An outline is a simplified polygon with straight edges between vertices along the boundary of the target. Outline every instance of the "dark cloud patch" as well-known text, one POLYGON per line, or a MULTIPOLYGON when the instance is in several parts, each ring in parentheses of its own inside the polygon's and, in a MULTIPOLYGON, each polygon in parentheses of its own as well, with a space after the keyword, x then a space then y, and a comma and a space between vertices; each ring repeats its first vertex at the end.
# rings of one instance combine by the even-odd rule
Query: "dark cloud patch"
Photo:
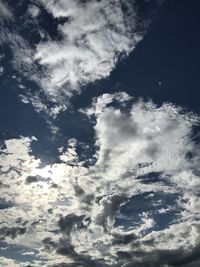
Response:
POLYGON ((82 267, 108 267, 110 266, 106 264, 103 259, 92 259, 90 256, 84 255, 77 253, 73 245, 71 245, 69 239, 60 239, 58 243, 53 242, 51 239, 52 238, 46 238, 44 241, 45 244, 49 244, 54 250, 55 248, 56 253, 60 255, 66 256, 72 260, 74 262, 70 263, 61 263, 53 265, 52 267, 73 267, 71 266, 77 267, 81 266, 82 267))
POLYGON ((22 235, 25 234, 26 230, 26 228, 24 227, 3 227, 1 228, 0 229, 0 240, 3 240, 7 238, 8 237, 12 237, 10 238, 15 239, 18 235, 22 235))
POLYGON ((155 250, 151 252, 152 253, 142 251, 142 250, 139 245, 138 247, 138 251, 131 253, 128 254, 119 252, 117 254, 119 257, 119 262, 124 259, 126 254, 126 264, 122 266, 129 267, 153 267, 157 266, 161 267, 197 267, 199 262, 200 257, 199 253, 200 245, 198 245, 188 250, 181 249, 163 250, 155 250))
MULTIPOLYGON (((139 176, 135 178, 141 181, 141 183, 148 184, 158 182, 163 182, 163 179, 162 172, 150 172, 150 173, 140 176, 139 176)), ((167 184, 168 180, 167 182, 165 178, 165 184, 167 184)), ((144 167, 146 166, 142 166, 140 167, 144 167)))
POLYGON ((174 267, 184 266, 185 265, 190 264, 200 259, 200 253, 199 255, 200 248, 200 244, 190 250, 186 251, 188 250, 181 249, 172 251, 161 251, 159 252, 161 260, 165 261, 168 264, 174 267))
POLYGON ((10 201, 5 200, 4 198, 0 198, 0 210, 7 209, 13 206, 13 203, 10 201))
POLYGON ((131 256, 129 252, 123 251, 119 251, 118 250, 117 255, 120 259, 124 259, 128 260, 131 256))
POLYGON ((28 176, 26 179, 26 183, 28 184, 38 182, 40 178, 39 176, 28 176))
POLYGON ((56 251, 58 254, 67 256, 71 257, 75 257, 73 256, 77 254, 76 253, 74 249, 74 246, 69 243, 69 241, 65 240, 64 241, 62 240, 61 239, 58 247, 56 251))
POLYGON ((69 214, 71 215, 61 216, 61 217, 58 223, 59 227, 60 227, 61 231, 67 235, 70 235, 74 227, 79 228, 79 229, 84 227, 83 220, 86 217, 84 216, 78 216, 74 214, 69 214))
POLYGON ((113 245, 127 245, 133 242, 137 242, 135 243, 139 242, 137 241, 138 237, 134 234, 133 233, 129 234, 114 234, 113 237, 114 237, 113 241, 113 245))
MULTIPOLYGON (((28 176, 26 179, 26 183, 28 184, 40 182, 48 182, 50 179, 42 177, 43 176, 37 175, 35 176, 28 176)), ((54 184, 51 186, 56 188, 56 185, 54 184)))
POLYGON ((45 248, 46 249, 44 250, 51 251, 55 249, 57 245, 55 241, 52 240, 52 238, 48 237, 44 239, 43 242, 45 248))

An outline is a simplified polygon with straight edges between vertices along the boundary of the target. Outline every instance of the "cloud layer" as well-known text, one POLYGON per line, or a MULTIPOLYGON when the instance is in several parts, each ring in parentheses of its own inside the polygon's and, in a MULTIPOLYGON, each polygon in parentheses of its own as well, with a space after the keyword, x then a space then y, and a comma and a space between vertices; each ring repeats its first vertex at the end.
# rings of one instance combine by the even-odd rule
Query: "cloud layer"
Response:
MULTIPOLYGON (((4 145, 1 149, 1 204, 0 214, 4 220, 0 226, 0 233, 2 242, 20 247, 23 243, 24 254, 34 252, 35 256, 30 264, 34 266, 116 266, 168 266, 179 266, 188 267, 199 260, 198 252, 199 246, 199 232, 200 228, 199 219, 199 151, 197 146, 191 138, 192 127, 198 123, 198 119, 195 115, 185 112, 180 108, 168 103, 158 107, 150 101, 137 100, 124 93, 105 94, 93 100, 93 104, 88 108, 82 111, 94 125, 96 151, 89 164, 79 160, 80 150, 77 154, 78 141, 72 139, 68 141, 67 150, 59 147, 60 162, 41 167, 41 161, 32 155, 31 148, 31 142, 37 142, 36 138, 22 137, 18 139, 6 140, 4 145)), ((28 266, 26 260, 19 266, 28 266)))

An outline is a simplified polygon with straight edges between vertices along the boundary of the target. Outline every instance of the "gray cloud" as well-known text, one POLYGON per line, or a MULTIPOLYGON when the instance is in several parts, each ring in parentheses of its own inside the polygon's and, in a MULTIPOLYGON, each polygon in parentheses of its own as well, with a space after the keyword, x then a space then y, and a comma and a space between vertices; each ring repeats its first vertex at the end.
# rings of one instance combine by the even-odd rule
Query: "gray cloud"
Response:
POLYGON ((83 227, 83 222, 84 216, 79 216, 72 214, 68 215, 64 217, 61 217, 59 221, 59 226, 62 232, 64 232, 67 236, 70 235, 73 229, 73 227, 75 227, 79 229, 81 227, 83 227))
POLYGON ((6 227, 2 227, 1 229, 0 227, 0 239, 3 240, 7 237, 11 237, 13 239, 17 237, 18 235, 22 235, 25 234, 26 230, 26 228, 18 227, 19 228, 15 227, 11 227, 11 228, 6 227))

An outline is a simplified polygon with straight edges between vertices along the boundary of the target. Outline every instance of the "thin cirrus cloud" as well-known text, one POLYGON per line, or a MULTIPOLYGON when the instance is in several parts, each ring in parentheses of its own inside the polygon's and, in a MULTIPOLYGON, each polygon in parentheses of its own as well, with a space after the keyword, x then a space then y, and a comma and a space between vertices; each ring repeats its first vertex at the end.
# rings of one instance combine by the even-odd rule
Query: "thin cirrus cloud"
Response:
POLYGON ((95 144, 96 152, 91 158, 90 164, 80 161, 76 150, 78 143, 75 139, 69 140, 67 150, 59 148, 60 162, 40 167, 41 161, 34 156, 31 150, 31 142, 37 142, 36 138, 23 137, 5 141, 5 147, 1 149, 1 169, 2 173, 1 197, 4 203, 12 203, 12 205, 4 205, 0 212, 5 221, 0 225, 1 240, 8 244, 23 245, 25 254, 32 250, 37 251, 34 260, 28 264, 38 267, 42 265, 50 267, 55 266, 133 266, 192 266, 192 261, 198 262, 199 238, 199 183, 198 172, 199 152, 195 142, 191 139, 192 127, 198 123, 199 118, 193 114, 185 112, 180 108, 168 103, 158 107, 150 101, 137 100, 124 93, 106 94, 94 99, 91 106, 82 111, 93 124, 95 133, 95 144), (125 212, 131 207, 132 213, 125 212), (139 211, 137 203, 141 203, 139 211))

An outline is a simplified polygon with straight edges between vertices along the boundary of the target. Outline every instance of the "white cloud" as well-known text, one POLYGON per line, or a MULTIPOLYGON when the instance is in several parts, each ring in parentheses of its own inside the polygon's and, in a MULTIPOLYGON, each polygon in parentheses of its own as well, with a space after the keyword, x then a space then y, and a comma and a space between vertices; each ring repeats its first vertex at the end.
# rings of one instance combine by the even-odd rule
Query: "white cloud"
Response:
POLYGON ((2 257, 0 257, 0 265, 4 267, 20 267, 20 265, 14 261, 13 260, 2 257))
POLYGON ((130 263, 144 264, 150 262, 156 266, 160 259, 168 266, 170 255, 184 253, 193 253, 198 246, 199 238, 199 178, 196 169, 199 153, 190 137, 193 125, 197 123, 198 119, 195 115, 183 112, 183 110, 168 103, 158 107, 150 101, 136 100, 123 93, 117 93, 112 95, 106 94, 95 99, 91 107, 83 111, 93 120, 95 133, 96 161, 92 166, 83 165, 76 150, 78 144, 77 140, 70 139, 66 148, 62 147, 58 149, 62 163, 56 163, 40 167, 40 161, 33 156, 30 149, 31 139, 27 138, 14 139, 5 141, 6 148, 1 148, 1 162, 3 170, 1 196, 8 201, 13 202, 13 206, 0 210, 1 216, 6 219, 0 226, 1 234, 8 244, 21 244, 30 248, 39 249, 39 255, 50 262, 45 266, 57 265, 67 259, 68 262, 78 262, 84 266, 88 263, 87 258, 96 262, 103 260, 103 264, 113 265, 118 262, 121 267, 128 259, 121 257, 119 251, 129 255, 130 263), (121 226, 115 225, 116 218, 123 206, 128 204, 131 198, 139 198, 141 204, 148 200, 148 209, 143 209, 144 205, 139 207, 133 207, 134 218, 126 215, 121 214, 121 218, 128 224, 138 216, 138 221, 125 229, 121 226), (164 226, 157 220, 157 216, 167 216, 162 218, 164 226), (188 152, 195 154, 192 160, 187 158, 188 152), (24 221, 24 231, 18 229, 24 221), (178 219, 174 214, 170 220, 171 212, 176 212, 178 219), (171 202, 164 201, 168 196, 171 202), (167 260, 164 253, 170 254, 167 260), (21 218, 21 223, 17 222, 17 218, 21 218), (169 223, 165 222, 165 218, 169 218, 169 223))
POLYGON ((74 1, 59 1, 43 0, 42 2, 55 18, 64 17, 69 19, 63 25, 59 25, 59 30, 64 38, 60 41, 49 41, 40 43, 37 47, 37 51, 35 55, 35 59, 39 60, 39 63, 47 68, 46 77, 42 79, 42 85, 44 89, 50 96, 59 97, 61 94, 69 96, 75 91, 79 90, 80 86, 99 79, 107 77, 117 64, 119 58, 122 54, 129 55, 136 45, 142 38, 142 34, 137 32, 137 16, 130 1, 123 1, 119 0, 111 1, 93 1, 82 3, 78 0, 74 1), (127 5, 129 16, 123 12, 122 5, 127 5))
POLYGON ((37 18, 38 17, 40 13, 40 9, 35 5, 30 5, 28 9, 28 13, 30 14, 32 18, 37 18))
MULTIPOLYGON (((143 27, 135 6, 135 1, 128 0, 100 1, 90 1, 82 2, 78 0, 71 0, 67 1, 40 0, 34 5, 30 5, 27 11, 20 17, 26 19, 24 27, 28 32, 34 29, 33 34, 40 38, 39 43, 33 44, 33 40, 23 37, 20 30, 21 26, 16 23, 13 32, 4 24, 1 30, 0 42, 8 45, 12 52, 12 64, 15 70, 27 78, 36 83, 35 87, 39 90, 31 93, 27 87, 20 91, 24 96, 25 101, 33 105, 38 112, 47 114, 55 118, 62 111, 67 109, 70 105, 70 98, 76 93, 80 93, 83 86, 98 80, 108 77, 117 64, 119 60, 128 56, 143 37, 146 29, 146 21, 143 27), (54 19, 58 25, 56 30, 60 40, 56 40, 56 32, 54 38, 48 33, 47 29, 43 29, 39 22, 39 7, 41 4, 52 16, 52 24, 54 19), (28 14, 32 16, 33 20, 28 18, 28 14), (50 101, 51 107, 46 103, 50 101)), ((9 16, 8 10, 4 8, 3 10, 7 10, 7 16, 9 16)))
POLYGON ((136 170, 140 175, 150 171, 175 173, 185 168, 188 164, 185 157, 185 152, 193 149, 188 141, 188 136, 191 130, 191 126, 195 123, 195 117, 185 115, 177 108, 170 104, 163 104, 160 108, 156 107, 153 103, 140 101, 134 104, 130 112, 124 113, 119 108, 107 107, 103 106, 108 103, 109 95, 104 95, 96 101, 96 111, 93 107, 88 109, 87 113, 96 115, 96 123, 95 127, 96 135, 96 144, 99 148, 98 155, 98 159, 96 165, 101 167, 104 172, 106 171, 107 179, 116 179, 121 173, 130 172, 136 170), (142 164, 148 165, 143 168, 137 168, 142 164))
MULTIPOLYGON (((4 24, 1 29, 0 42, 8 45, 12 52, 12 65, 20 74, 33 81, 40 87, 39 92, 30 93, 28 88, 24 88, 23 99, 29 99, 28 102, 32 104, 38 112, 44 112, 51 116, 55 117, 63 110, 67 109, 70 105, 69 99, 73 94, 81 91, 81 87, 87 84, 109 76, 111 72, 115 67, 120 58, 128 56, 132 52, 136 45, 142 38, 144 33, 137 29, 138 25, 138 19, 136 10, 134 9, 132 1, 117 0, 111 1, 91 1, 83 3, 77 0, 63 1, 41 0, 37 2, 38 6, 31 4, 23 18, 26 18, 25 29, 30 30, 29 27, 34 28, 34 35, 36 31, 41 38, 39 43, 34 46, 32 42, 29 42, 29 38, 24 39, 20 31, 21 25, 16 25, 13 32, 4 24), (57 31, 62 38, 56 41, 56 32, 54 40, 50 37, 48 32, 39 26, 39 4, 48 10, 52 15, 52 19, 63 20, 58 26, 57 31), (46 100, 52 102, 53 106, 52 108, 47 107, 46 100), (28 14, 34 19, 29 21, 28 14), (128 12, 122 11, 125 6, 128 12)), ((9 10, 0 2, 2 6, 2 12, 9 16, 9 10)))
POLYGON ((69 139, 68 142, 68 149, 65 151, 63 151, 63 147, 59 148, 59 152, 63 152, 62 153, 59 157, 62 161, 69 164, 76 165, 78 164, 78 156, 76 151, 76 147, 77 143, 76 139, 69 139))

